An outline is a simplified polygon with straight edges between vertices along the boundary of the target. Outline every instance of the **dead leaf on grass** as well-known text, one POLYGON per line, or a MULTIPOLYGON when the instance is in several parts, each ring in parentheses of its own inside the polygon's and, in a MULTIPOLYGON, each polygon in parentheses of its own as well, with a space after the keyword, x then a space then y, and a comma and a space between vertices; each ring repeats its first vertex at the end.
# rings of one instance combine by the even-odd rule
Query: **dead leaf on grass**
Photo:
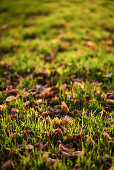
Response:
POLYGON ((110 140, 112 139, 110 136, 107 132, 103 132, 102 135, 110 140))
POLYGON ((10 102, 16 100, 17 97, 13 96, 10 96, 6 98, 6 102, 10 102))
POLYGON ((61 125, 61 122, 59 118, 54 118, 52 121, 52 126, 57 128, 58 127, 61 125))
POLYGON ((64 113, 66 113, 66 115, 69 111, 69 109, 65 102, 62 102, 61 108, 61 112, 64 113))
POLYGON ((65 141, 67 141, 72 140, 70 141, 76 140, 77 141, 81 139, 82 137, 82 133, 78 134, 75 134, 71 136, 68 135, 65 139, 65 141))
POLYGON ((3 105, 4 104, 0 105, 0 112, 2 112, 4 110, 5 106, 3 105))

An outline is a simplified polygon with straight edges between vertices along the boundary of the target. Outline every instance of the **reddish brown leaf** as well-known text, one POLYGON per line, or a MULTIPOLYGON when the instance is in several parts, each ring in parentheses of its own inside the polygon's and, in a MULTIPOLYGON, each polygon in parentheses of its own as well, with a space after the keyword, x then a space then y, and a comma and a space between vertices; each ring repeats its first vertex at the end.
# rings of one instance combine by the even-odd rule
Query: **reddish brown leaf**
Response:
POLYGON ((66 113, 66 115, 69 111, 69 109, 65 102, 62 102, 61 108, 61 112, 64 113, 66 113))
POLYGON ((2 112, 4 110, 5 106, 3 105, 4 104, 0 105, 0 112, 2 112))
POLYGON ((54 104, 58 103, 59 100, 57 96, 55 96, 55 97, 51 99, 50 103, 54 104))
POLYGON ((103 132, 102 135, 107 138, 111 140, 112 139, 108 133, 107 132, 103 132))
POLYGON ((56 118, 55 117, 52 121, 52 126, 57 128, 58 127, 59 127, 61 123, 60 119, 56 118))
POLYGON ((29 144, 28 143, 27 147, 30 151, 31 150, 33 149, 33 145, 29 144))

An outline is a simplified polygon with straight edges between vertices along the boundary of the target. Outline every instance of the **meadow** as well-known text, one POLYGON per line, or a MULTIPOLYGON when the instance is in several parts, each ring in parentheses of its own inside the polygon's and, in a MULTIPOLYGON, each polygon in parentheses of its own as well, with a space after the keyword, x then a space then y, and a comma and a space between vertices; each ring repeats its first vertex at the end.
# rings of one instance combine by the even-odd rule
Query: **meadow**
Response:
POLYGON ((41 0, 0 0, 0 163, 0 169, 21 169, 26 170, 30 169, 49 170, 53 169, 68 170, 72 169, 75 170, 114 170, 114 156, 113 152, 114 144, 114 0, 108 0, 41 0))

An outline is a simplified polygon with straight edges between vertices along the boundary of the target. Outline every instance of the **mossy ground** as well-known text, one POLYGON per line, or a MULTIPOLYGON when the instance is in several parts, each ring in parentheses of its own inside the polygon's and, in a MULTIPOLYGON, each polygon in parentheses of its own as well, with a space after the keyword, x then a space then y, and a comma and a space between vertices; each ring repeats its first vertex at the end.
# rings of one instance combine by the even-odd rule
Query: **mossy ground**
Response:
POLYGON ((68 0, 44 0, 40 1, 36 0, 16 0, 1 0, 0 3, 0 135, 0 157, 2 169, 67 169, 106 169, 113 168, 114 159, 113 158, 113 139, 114 135, 113 131, 114 115, 114 53, 114 0, 68 0), (74 148, 76 156, 73 151, 68 150, 74 148))

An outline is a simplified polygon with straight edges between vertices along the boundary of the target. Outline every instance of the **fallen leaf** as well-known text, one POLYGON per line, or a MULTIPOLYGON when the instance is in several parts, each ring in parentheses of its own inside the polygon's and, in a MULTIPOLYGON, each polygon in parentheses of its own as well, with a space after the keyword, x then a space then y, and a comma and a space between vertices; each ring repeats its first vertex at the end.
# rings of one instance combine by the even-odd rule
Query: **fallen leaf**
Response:
POLYGON ((44 101, 41 99, 39 99, 36 101, 36 105, 38 105, 42 103, 44 101))
POLYGON ((74 151, 75 149, 74 148, 70 149, 65 147, 61 144, 59 146, 59 151, 63 151, 69 153, 75 152, 74 151))
POLYGON ((41 93, 41 98, 47 98, 48 97, 50 92, 50 88, 48 88, 41 93))
POLYGON ((30 101, 26 101, 24 104, 25 108, 26 107, 30 105, 30 101))
POLYGON ((59 100, 57 96, 55 96, 55 97, 51 99, 50 103, 55 104, 57 104, 59 100))
POLYGON ((111 140, 112 139, 108 133, 107 132, 103 132, 102 135, 107 138, 111 140))
POLYGON ((106 99, 107 97, 107 95, 103 92, 102 91, 101 97, 102 99, 106 99))
POLYGON ((33 149, 33 145, 29 144, 28 143, 27 147, 30 151, 31 150, 33 149))
POLYGON ((68 113, 69 111, 69 109, 65 102, 62 102, 61 108, 61 112, 64 113, 68 113))
POLYGON ((21 112, 17 109, 13 108, 11 110, 11 114, 17 113, 21 112))
POLYGON ((52 137, 57 138, 58 138, 58 135, 62 135, 62 130, 59 128, 55 129, 53 129, 52 137))
POLYGON ((73 140, 71 141, 76 140, 77 140, 77 141, 81 139, 82 137, 82 133, 78 134, 75 134, 71 136, 68 135, 65 139, 65 141, 73 140))
POLYGON ((12 89, 10 90, 5 90, 7 91, 7 95, 9 95, 16 96, 19 92, 19 90, 17 89, 12 89))
POLYGON ((57 128, 58 127, 60 126, 61 122, 59 118, 54 118, 52 121, 52 126, 57 128))
POLYGON ((112 99, 107 99, 106 102, 110 104, 114 104, 114 100, 112 99))
POLYGON ((3 105, 4 104, 0 105, 0 112, 2 112, 4 110, 5 106, 3 105))
POLYGON ((6 98, 6 102, 10 102, 16 99, 16 97, 14 96, 10 96, 6 98))

